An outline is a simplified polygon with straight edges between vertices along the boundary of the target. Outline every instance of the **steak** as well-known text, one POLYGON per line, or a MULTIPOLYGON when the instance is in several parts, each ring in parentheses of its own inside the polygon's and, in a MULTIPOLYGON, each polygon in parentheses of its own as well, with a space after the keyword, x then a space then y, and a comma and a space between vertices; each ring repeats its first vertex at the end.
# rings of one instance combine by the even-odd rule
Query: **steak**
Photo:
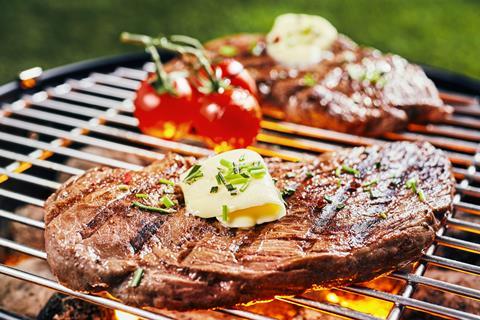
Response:
POLYGON ((173 154, 137 172, 122 169, 96 168, 69 180, 46 201, 46 250, 52 271, 61 283, 75 290, 94 292, 106 291, 128 304, 182 310, 228 306, 257 299, 267 299, 279 295, 294 295, 313 287, 330 287, 366 281, 392 271, 420 257, 424 249, 431 244, 442 221, 451 208, 454 188, 450 162, 442 152, 427 143, 398 142, 383 145, 342 150, 324 154, 313 160, 294 163, 267 158, 268 168, 279 189, 284 191, 288 215, 280 220, 243 230, 223 227, 215 218, 205 219, 193 216, 184 210, 182 193, 180 188, 158 183, 160 178, 178 181, 180 174, 192 166, 195 159, 173 154), (149 194, 146 204, 156 205, 165 192, 178 202, 176 213, 161 214, 131 206, 137 193, 149 194), (145 271, 138 286, 131 286, 132 276, 139 267, 145 271), (119 190, 120 184, 129 184, 129 191, 119 190))
POLYGON ((206 44, 206 48, 214 52, 222 51, 221 48, 226 45, 235 47, 237 52, 234 58, 240 61, 255 79, 259 93, 260 104, 267 114, 276 114, 288 121, 357 135, 378 136, 384 133, 403 128, 410 122, 433 122, 442 120, 452 112, 452 107, 444 105, 434 84, 425 74, 419 66, 411 64, 399 55, 383 54, 375 49, 360 47, 347 37, 340 35, 333 45, 331 50, 324 60, 306 70, 296 70, 285 67, 277 63, 267 54, 264 35, 240 34, 214 40, 206 44))

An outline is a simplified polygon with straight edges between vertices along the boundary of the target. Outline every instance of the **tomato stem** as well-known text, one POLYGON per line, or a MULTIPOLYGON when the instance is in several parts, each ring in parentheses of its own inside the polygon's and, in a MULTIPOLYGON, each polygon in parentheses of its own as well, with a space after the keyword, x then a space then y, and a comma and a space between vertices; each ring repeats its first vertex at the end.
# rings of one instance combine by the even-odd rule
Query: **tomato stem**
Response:
POLYGON ((167 92, 175 94, 175 92, 171 84, 171 82, 165 70, 161 61, 160 56, 157 49, 155 45, 155 39, 145 35, 136 34, 132 34, 127 32, 123 32, 120 38, 122 42, 127 43, 135 44, 144 46, 146 51, 150 54, 155 65, 155 69, 157 77, 157 81, 161 83, 160 84, 161 89, 168 91, 167 92))

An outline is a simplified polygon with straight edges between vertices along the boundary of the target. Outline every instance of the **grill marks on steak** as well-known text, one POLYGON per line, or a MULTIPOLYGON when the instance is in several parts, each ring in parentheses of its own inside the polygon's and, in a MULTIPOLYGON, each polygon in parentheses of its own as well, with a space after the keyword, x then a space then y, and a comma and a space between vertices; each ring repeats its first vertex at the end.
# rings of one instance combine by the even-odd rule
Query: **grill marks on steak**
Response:
POLYGON ((408 121, 422 122, 442 120, 452 112, 452 108, 443 104, 435 86, 420 67, 409 63, 398 55, 382 54, 377 50, 359 47, 347 37, 340 35, 333 45, 330 54, 323 61, 307 70, 295 70, 284 67, 275 62, 265 51, 265 40, 262 35, 240 34, 214 40, 206 44, 207 48, 217 53, 224 44, 236 47, 239 53, 234 58, 242 62, 256 81, 259 90, 261 103, 263 107, 281 110, 288 121, 354 134, 376 136, 405 127, 408 121), (348 71, 359 67, 363 70, 376 70, 382 73, 381 77, 374 76, 372 81, 365 80, 361 74, 355 78, 355 72, 348 71), (304 77, 307 73, 317 83, 312 87, 305 83, 304 77), (259 49, 252 53, 252 43, 259 49))
MULTIPOLYGON (((402 142, 364 148, 347 149, 326 154, 311 162, 293 163, 270 159, 267 165, 279 188, 297 188, 287 200, 288 214, 280 220, 245 230, 223 228, 215 219, 198 218, 186 213, 182 205, 176 213, 164 215, 141 210, 131 206, 135 193, 148 193, 153 205, 170 187, 158 183, 159 178, 178 180, 178 176, 193 164, 193 159, 172 155, 138 172, 132 172, 129 193, 117 189, 126 171, 122 169, 94 169, 69 182, 46 201, 46 249, 53 272, 62 283, 76 290, 98 291, 105 290, 129 304, 181 310, 225 306, 257 299, 271 298, 275 295, 300 293, 313 285, 334 286, 369 280, 419 257, 423 249, 431 243, 442 219, 452 204, 453 182, 449 162, 442 152, 428 145, 402 142), (427 202, 421 202, 416 194, 405 188, 405 181, 413 177, 418 177, 418 187, 423 189, 427 202), (379 198, 371 199, 360 185, 378 177, 379 198), (141 283, 136 289, 129 286, 132 274, 139 266, 145 270, 141 283), (360 170, 359 178, 343 172, 338 178, 334 170, 342 164, 360 170), (101 223, 90 229, 89 223, 111 211, 101 223), (388 212, 386 220, 379 217, 379 212, 388 212), (87 238, 81 235, 84 230, 92 230, 87 238), (344 208, 337 207, 340 202, 344 204, 344 208)), ((181 191, 176 188, 171 197, 183 203, 181 191)))

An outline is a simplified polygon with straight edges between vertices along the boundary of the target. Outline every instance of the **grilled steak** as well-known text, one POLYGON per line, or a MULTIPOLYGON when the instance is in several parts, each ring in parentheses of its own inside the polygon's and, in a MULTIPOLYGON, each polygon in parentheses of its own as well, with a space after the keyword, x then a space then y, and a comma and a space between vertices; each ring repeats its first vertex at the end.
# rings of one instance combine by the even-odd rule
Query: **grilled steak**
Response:
POLYGON ((160 177, 178 181, 179 175, 190 167, 195 159, 170 155, 138 172, 106 168, 96 168, 68 181, 46 201, 46 249, 50 266, 60 282, 75 290, 96 292, 105 290, 128 304, 182 310, 226 306, 253 300, 300 293, 314 285, 325 287, 344 285, 368 280, 393 270, 421 256, 423 250, 434 241, 435 232, 451 206, 454 187, 450 164, 444 154, 427 143, 400 142, 377 146, 348 149, 322 155, 314 161, 294 163, 269 158, 267 163, 279 189, 290 191, 286 197, 287 215, 280 220, 245 230, 224 228, 216 219, 197 218, 184 211, 181 189, 158 183, 160 177), (136 192, 150 195, 145 204, 156 205, 160 197, 166 193, 179 202, 176 213, 161 214, 132 207, 136 192), (134 271, 143 267, 143 278, 137 287, 130 286, 134 271), (119 189, 119 184, 129 184, 129 191, 119 189))
POLYGON ((409 63, 398 55, 382 54, 377 50, 357 46, 353 41, 344 36, 339 36, 333 45, 329 56, 318 64, 306 70, 295 70, 284 67, 275 62, 266 52, 264 37, 260 35, 240 34, 208 42, 205 46, 213 52, 221 51, 222 46, 228 45, 237 48, 235 58, 244 64, 257 83, 261 105, 265 111, 278 111, 286 120, 312 126, 360 135, 377 136, 383 133, 404 128, 409 121, 420 122, 439 121, 452 112, 452 108, 443 104, 436 88, 420 67, 409 63))

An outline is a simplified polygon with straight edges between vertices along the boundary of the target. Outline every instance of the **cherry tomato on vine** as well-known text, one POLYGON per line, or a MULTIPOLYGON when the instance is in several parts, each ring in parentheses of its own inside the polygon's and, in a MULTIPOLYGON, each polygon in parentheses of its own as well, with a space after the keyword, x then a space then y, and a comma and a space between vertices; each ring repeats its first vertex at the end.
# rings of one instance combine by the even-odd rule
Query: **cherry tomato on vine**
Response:
POLYGON ((261 114, 259 105, 255 97, 248 91, 241 88, 234 88, 230 87, 225 89, 221 89, 217 91, 199 96, 199 111, 197 116, 194 121, 194 127, 201 136, 205 137, 208 144, 218 152, 234 148, 243 148, 253 143, 257 134, 260 129, 260 124, 261 114))
POLYGON ((196 97, 194 90, 190 85, 186 78, 179 77, 171 79, 171 85, 173 92, 162 89, 158 90, 154 86, 157 76, 154 74, 150 74, 148 79, 142 82, 134 101, 135 109, 134 114, 139 122, 139 127, 144 133, 166 139, 179 139, 186 135, 189 131, 192 124, 192 120, 198 111, 196 97))

